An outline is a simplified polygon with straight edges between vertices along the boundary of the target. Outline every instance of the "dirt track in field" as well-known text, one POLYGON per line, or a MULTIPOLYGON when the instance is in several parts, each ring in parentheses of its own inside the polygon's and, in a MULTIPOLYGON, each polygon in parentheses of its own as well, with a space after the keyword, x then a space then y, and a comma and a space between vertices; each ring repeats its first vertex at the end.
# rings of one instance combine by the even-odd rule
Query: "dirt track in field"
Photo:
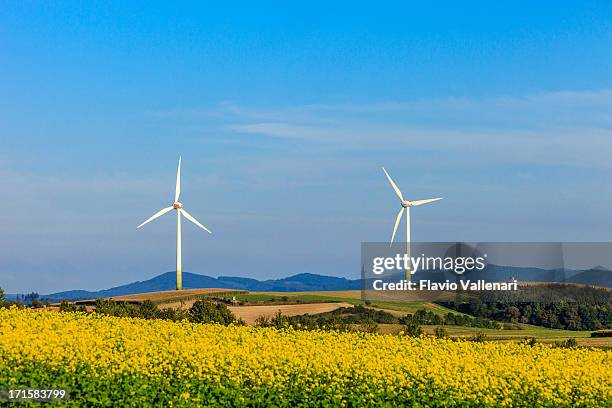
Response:
POLYGON ((187 300, 194 297, 210 295, 214 295, 221 296, 225 294, 232 294, 245 293, 247 291, 218 288, 204 288, 200 289, 195 289, 173 290, 154 292, 143 293, 130 295, 116 296, 111 298, 118 301, 139 301, 150 300, 157 303, 162 302, 164 303, 169 302, 179 302, 183 299, 187 300))
POLYGON ((315 314, 329 312, 342 307, 352 307, 352 304, 339 302, 341 303, 322 303, 304 304, 282 305, 248 306, 234 306, 228 307, 237 318, 242 318, 248 325, 253 325, 258 317, 263 316, 272 317, 280 310, 283 315, 292 316, 307 314, 315 314))

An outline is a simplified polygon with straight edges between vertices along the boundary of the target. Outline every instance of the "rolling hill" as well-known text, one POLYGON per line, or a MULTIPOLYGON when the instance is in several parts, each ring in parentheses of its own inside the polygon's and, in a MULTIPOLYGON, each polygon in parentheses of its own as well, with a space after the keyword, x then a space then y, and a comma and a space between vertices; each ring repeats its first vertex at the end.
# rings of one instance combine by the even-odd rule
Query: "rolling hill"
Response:
MULTIPOLYGON (((360 280, 351 280, 344 278, 333 277, 306 273, 294 275, 286 278, 261 281, 252 278, 232 277, 220 277, 216 278, 187 272, 183 272, 183 289, 208 288, 222 288, 255 291, 277 292, 351 290, 360 289, 360 280)), ((143 281, 139 281, 99 291, 93 291, 75 290, 59 292, 41 296, 43 298, 53 300, 68 300, 89 299, 170 290, 175 289, 175 272, 166 272, 151 279, 143 281)))
POLYGON ((600 286, 612 287, 612 272, 605 269, 601 267, 596 267, 591 269, 581 272, 567 279, 567 282, 591 285, 595 283, 600 286))
MULTIPOLYGON (((259 281, 252 278, 221 276, 216 278, 205 275, 183 272, 183 289, 210 288, 221 288, 252 291, 253 292, 297 292, 320 291, 361 290, 361 279, 350 279, 307 273, 298 274, 284 278, 259 281)), ((501 266, 489 264, 485 270, 463 274, 460 278, 474 280, 483 279, 487 281, 507 281, 514 278, 522 282, 561 282, 612 287, 612 271, 598 267, 583 271, 546 270, 545 269, 501 266)), ((167 272, 147 280, 135 282, 99 291, 71 290, 49 294, 40 297, 52 301, 64 299, 68 300, 89 299, 170 290, 175 289, 175 272, 167 272)), ((428 271, 416 273, 412 280, 427 279, 437 282, 443 282, 447 280, 454 281, 460 277, 451 272, 441 271, 428 271)), ((389 274, 384 276, 377 277, 389 282, 401 279, 400 275, 389 274)))

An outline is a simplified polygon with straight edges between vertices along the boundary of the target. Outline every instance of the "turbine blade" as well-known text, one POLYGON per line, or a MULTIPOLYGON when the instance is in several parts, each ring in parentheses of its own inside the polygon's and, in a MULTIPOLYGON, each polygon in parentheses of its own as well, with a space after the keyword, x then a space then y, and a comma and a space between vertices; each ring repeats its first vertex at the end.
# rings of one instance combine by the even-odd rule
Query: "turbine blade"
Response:
POLYGON ((420 200, 410 201, 410 204, 413 206, 417 206, 440 200, 443 198, 434 198, 432 199, 428 199, 420 200))
POLYGON ((387 172, 384 167, 382 168, 391 185, 399 199, 401 200, 399 201, 404 201, 403 195, 398 187, 387 172))
POLYGON ((184 209, 180 209, 179 211, 190 221, 201 228, 210 233, 212 233, 212 232, 198 221, 192 216, 184 209))
POLYGON ((146 224, 161 216, 165 214, 173 209, 173 206, 170 206, 159 211, 152 216, 137 227, 138 228, 140 228, 146 224))
POLYGON ((177 172, 176 183, 175 197, 174 201, 177 202, 179 199, 180 194, 181 190, 180 182, 181 162, 181 157, 179 156, 178 168, 177 172))
POLYGON ((402 217, 403 213, 405 209, 404 207, 401 207, 397 215, 391 240, 390 245, 390 246, 393 244, 395 235, 402 217))

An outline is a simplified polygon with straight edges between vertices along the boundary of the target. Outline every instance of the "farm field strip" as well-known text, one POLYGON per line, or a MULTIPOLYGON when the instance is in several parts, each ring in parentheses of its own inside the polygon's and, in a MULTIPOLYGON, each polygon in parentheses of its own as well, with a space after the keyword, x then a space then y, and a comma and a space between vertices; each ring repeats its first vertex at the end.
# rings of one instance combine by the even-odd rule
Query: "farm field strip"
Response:
POLYGON ((339 302, 335 303, 323 303, 276 305, 230 306, 229 309, 237 318, 241 318, 246 323, 251 325, 255 324, 257 318, 261 316, 272 317, 279 311, 286 316, 294 316, 308 314, 316 314, 330 312, 342 307, 352 307, 353 305, 349 303, 344 303, 339 302))
MULTIPOLYGON (((357 290, 349 290, 345 291, 328 291, 306 292, 253 292, 237 295, 235 299, 255 302, 273 299, 280 301, 285 298, 291 301, 301 300, 304 301, 325 301, 346 302, 355 305, 364 303, 361 296, 361 291, 357 290)), ((457 314, 461 313, 437 304, 425 301, 414 301, 410 300, 398 301, 373 300, 369 306, 387 311, 397 315, 404 315, 407 313, 413 313, 419 309, 425 309, 430 310, 436 314, 441 315, 451 312, 457 314)))
POLYGON ((204 288, 202 289, 193 289, 173 290, 154 292, 143 293, 128 295, 115 296, 111 299, 118 301, 141 301, 150 300, 156 303, 160 303, 173 302, 188 299, 190 300, 197 297, 220 296, 229 296, 238 295, 246 292, 246 291, 218 288, 204 288))
MULTIPOLYGON (((591 332, 587 331, 576 331, 553 329, 527 325, 523 325, 525 328, 508 330, 446 325, 421 325, 424 332, 429 335, 434 335, 437 327, 445 328, 444 329, 450 338, 464 338, 468 339, 481 333, 485 335, 487 341, 510 341, 519 342, 532 337, 537 341, 543 343, 552 343, 573 338, 577 340, 579 346, 596 347, 612 347, 612 338, 608 337, 604 337, 596 338, 590 337, 591 332)), ((396 335, 405 328, 400 324, 379 324, 379 329, 382 334, 391 334, 396 335)))

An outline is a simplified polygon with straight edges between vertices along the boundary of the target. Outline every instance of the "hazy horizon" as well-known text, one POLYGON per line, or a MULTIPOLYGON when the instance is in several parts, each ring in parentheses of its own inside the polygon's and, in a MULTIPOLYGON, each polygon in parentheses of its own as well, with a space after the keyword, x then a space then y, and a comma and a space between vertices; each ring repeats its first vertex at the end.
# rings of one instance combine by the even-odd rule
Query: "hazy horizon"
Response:
POLYGON ((172 201, 178 155, 183 156, 181 200, 189 212, 214 232, 210 235, 183 222, 183 269, 192 273, 272 279, 302 273, 358 278, 361 241, 389 241, 399 204, 380 167, 385 166, 409 200, 443 196, 441 201, 412 210, 412 239, 418 241, 611 241, 612 163, 609 158, 612 147, 611 4, 555 2, 534 6, 488 3, 371 7, 361 4, 310 3, 302 8, 268 3, 239 9, 175 4, 137 5, 109 2, 71 7, 65 4, 35 5, 12 1, 0 10, 0 86, 4 94, 0 106, 0 182, 4 206, 0 214, 0 285, 7 293, 48 293, 71 289, 97 290, 149 278, 175 268, 175 217, 166 216, 136 231, 136 226, 172 201))

